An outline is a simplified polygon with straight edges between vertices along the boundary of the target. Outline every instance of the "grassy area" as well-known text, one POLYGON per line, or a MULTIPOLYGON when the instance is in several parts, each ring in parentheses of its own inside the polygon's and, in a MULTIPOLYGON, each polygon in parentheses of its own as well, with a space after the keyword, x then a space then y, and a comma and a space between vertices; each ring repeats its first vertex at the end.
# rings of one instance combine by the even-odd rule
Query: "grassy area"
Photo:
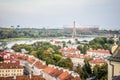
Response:
POLYGON ((27 40, 34 40, 36 38, 9 38, 7 39, 0 39, 0 41, 14 41, 27 40))
POLYGON ((47 38, 43 37, 45 38, 42 37, 40 38, 10 38, 4 39, 0 39, 0 41, 6 41, 7 42, 16 41, 29 40, 35 40, 46 39, 50 39, 59 38, 57 37, 45 37, 47 38))

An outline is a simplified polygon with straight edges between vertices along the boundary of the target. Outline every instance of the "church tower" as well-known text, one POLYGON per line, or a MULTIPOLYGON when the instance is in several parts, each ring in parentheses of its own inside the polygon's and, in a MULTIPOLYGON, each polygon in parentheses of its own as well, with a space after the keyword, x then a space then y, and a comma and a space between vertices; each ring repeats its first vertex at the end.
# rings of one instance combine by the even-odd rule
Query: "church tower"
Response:
POLYGON ((112 50, 113 50, 112 53, 112 57, 111 55, 108 59, 108 80, 120 80, 120 45, 116 45, 118 44, 116 43, 118 38, 115 36, 114 37, 114 42, 112 50))
POLYGON ((115 34, 113 39, 114 41, 114 43, 111 49, 111 52, 113 55, 118 46, 117 42, 118 40, 117 35, 115 34))

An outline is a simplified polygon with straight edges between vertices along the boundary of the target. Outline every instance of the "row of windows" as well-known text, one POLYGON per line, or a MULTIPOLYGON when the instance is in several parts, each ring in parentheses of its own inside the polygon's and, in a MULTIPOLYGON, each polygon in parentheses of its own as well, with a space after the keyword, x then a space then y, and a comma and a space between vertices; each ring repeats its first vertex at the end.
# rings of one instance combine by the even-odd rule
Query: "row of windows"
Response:
POLYGON ((21 72, 23 70, 0 70, 0 72, 21 72))
POLYGON ((12 76, 23 75, 22 73, 18 73, 14 74, 16 73, 12 73, 10 74, 0 74, 0 76, 12 76))

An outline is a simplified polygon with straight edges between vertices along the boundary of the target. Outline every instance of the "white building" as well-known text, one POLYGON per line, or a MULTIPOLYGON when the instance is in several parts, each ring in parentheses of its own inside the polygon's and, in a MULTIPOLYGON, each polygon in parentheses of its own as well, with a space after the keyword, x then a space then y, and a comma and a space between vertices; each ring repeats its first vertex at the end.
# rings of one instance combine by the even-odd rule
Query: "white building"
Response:
POLYGON ((96 50, 90 49, 87 51, 87 54, 94 58, 106 58, 110 56, 111 56, 110 51, 108 50, 100 49, 96 50))

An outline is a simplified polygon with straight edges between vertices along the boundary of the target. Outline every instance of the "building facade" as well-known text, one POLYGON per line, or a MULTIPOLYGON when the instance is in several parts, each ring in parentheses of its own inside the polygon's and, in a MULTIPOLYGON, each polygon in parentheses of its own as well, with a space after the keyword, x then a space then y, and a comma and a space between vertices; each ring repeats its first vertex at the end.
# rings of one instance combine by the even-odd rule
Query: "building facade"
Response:
POLYGON ((16 63, 0 63, 0 77, 8 77, 15 76, 19 76, 23 75, 23 67, 16 63))
MULTIPOLYGON (((108 59, 108 80, 114 80, 114 77, 119 77, 120 75, 120 46, 118 46, 118 47, 115 51, 113 55, 108 59)), ((118 78, 118 80, 119 80, 119 79, 118 78)))

